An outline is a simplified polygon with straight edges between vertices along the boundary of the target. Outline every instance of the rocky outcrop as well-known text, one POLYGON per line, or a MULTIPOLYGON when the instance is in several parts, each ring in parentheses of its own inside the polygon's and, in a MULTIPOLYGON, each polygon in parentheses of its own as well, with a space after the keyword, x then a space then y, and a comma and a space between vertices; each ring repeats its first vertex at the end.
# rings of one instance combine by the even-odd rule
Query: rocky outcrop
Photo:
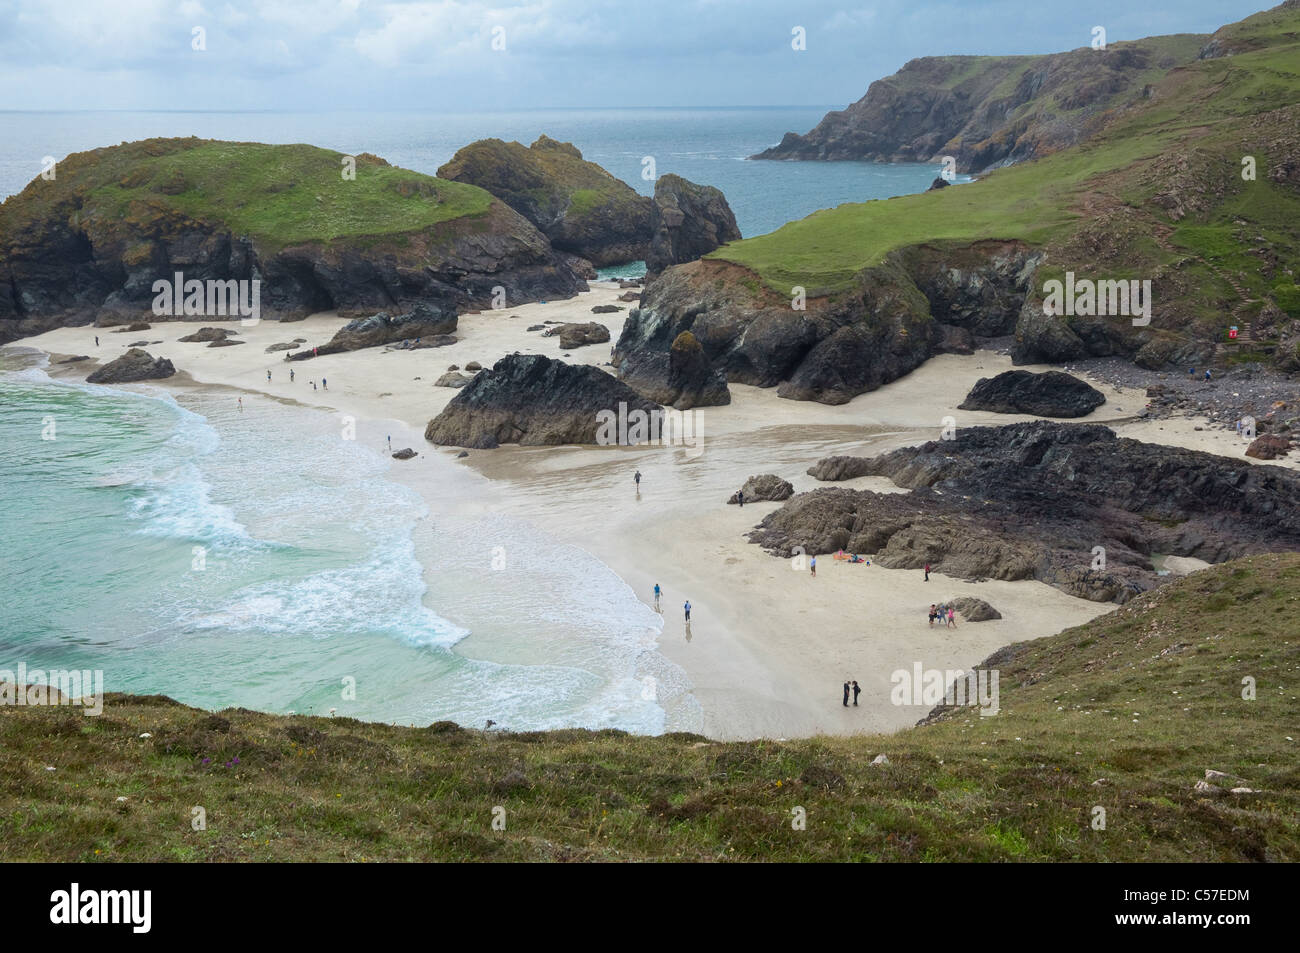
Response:
POLYGON ((685 410, 700 406, 713 406, 730 404, 731 396, 724 374, 710 364, 697 338, 689 331, 682 331, 673 341, 667 353, 649 348, 638 350, 620 365, 620 377, 637 392, 650 399, 679 410, 685 410))
POLYGON ((180 342, 208 342, 221 341, 234 334, 239 333, 230 329, 214 327, 202 327, 197 331, 176 339, 180 342))
POLYGON ((714 187, 695 184, 677 175, 665 174, 656 180, 651 228, 652 236, 645 257, 647 277, 655 275, 671 265, 694 261, 723 244, 742 238, 735 217, 722 192, 714 187))
POLYGON ((735 505, 739 503, 739 494, 743 494, 745 502, 768 501, 783 501, 790 498, 794 491, 792 484, 773 474, 763 474, 749 477, 738 493, 733 493, 726 503, 735 505))
POLYGON ((175 368, 170 360, 163 358, 154 358, 146 351, 133 347, 122 356, 97 369, 86 378, 87 382, 101 384, 124 383, 167 378, 175 375, 175 368))
POLYGON ((806 472, 819 481, 835 482, 852 479, 869 474, 871 470, 871 463, 869 458, 842 455, 823 458, 806 472))
POLYGON ((663 408, 641 397, 624 384, 594 366, 571 365, 539 355, 514 355, 499 360, 491 370, 480 372, 426 428, 425 439, 435 444, 487 450, 509 442, 528 446, 574 444, 612 445, 645 442, 656 439, 655 422, 663 408))
POLYGON ((358 157, 357 180, 339 184, 340 154, 308 146, 280 146, 187 139, 153 139, 71 155, 59 163, 57 181, 35 180, 0 209, 0 343, 65 325, 156 320, 154 282, 198 281, 214 293, 181 317, 192 320, 226 316, 226 282, 243 282, 243 301, 252 306, 255 279, 260 318, 293 319, 333 308, 345 317, 406 310, 423 302, 454 310, 487 307, 499 287, 510 304, 570 297, 587 286, 536 228, 504 203, 473 187, 392 168, 379 159, 358 157), (191 184, 182 194, 165 187, 176 172, 191 184), (251 213, 269 205, 282 213, 271 217, 251 213))
POLYGON ((1002 618, 1001 613, 984 600, 968 596, 952 599, 949 603, 962 617, 965 622, 977 622, 997 620, 1002 618))
POLYGON ((437 171, 440 178, 473 184, 490 192, 535 225, 550 241, 553 246, 601 266, 642 260, 651 232, 652 202, 599 166, 583 159, 580 151, 570 143, 559 142, 543 135, 529 147, 496 139, 479 140, 459 150, 454 157, 437 171))
POLYGON ((605 325, 595 322, 569 323, 552 326, 546 330, 544 336, 553 336, 558 335, 560 339, 560 347, 565 350, 570 350, 589 345, 608 342, 611 337, 609 330, 605 325))
MULTIPOLYGON (((752 157, 758 159, 928 162, 950 154, 959 172, 977 172, 1043 155, 1082 142, 1103 126, 1116 110, 1143 100, 1153 74, 1179 65, 1157 39, 1112 44, 1104 50, 1083 48, 1057 54, 989 57, 959 56, 925 57, 911 60, 895 74, 872 83, 862 99, 843 110, 830 112, 806 135, 787 133, 779 144, 752 157)), ((1195 59, 1189 48, 1187 62, 1195 59)))
POLYGON ((469 376, 453 371, 450 371, 440 376, 434 383, 434 386, 456 388, 460 388, 470 383, 473 378, 469 376))
POLYGON ((337 353, 405 341, 449 335, 457 329, 458 317, 454 310, 423 303, 404 314, 394 315, 384 312, 353 320, 336 332, 331 341, 316 350, 321 354, 337 353))
POLYGON ((1254 439, 1245 451, 1245 455, 1256 459, 1271 460, 1286 455, 1292 447, 1290 439, 1279 434, 1265 434, 1254 439))
POLYGON ((404 448, 394 452, 391 455, 394 459, 403 460, 411 459, 417 455, 416 451, 411 448, 404 448))
POLYGON ((1042 255, 1016 242, 989 241, 958 249, 922 246, 894 254, 878 267, 860 273, 855 286, 832 297, 806 300, 802 311, 788 298, 754 282, 752 273, 723 261, 705 260, 668 269, 648 286, 640 307, 630 312, 615 348, 614 362, 628 383, 663 379, 667 353, 681 332, 691 331, 712 368, 721 372, 728 382, 778 388, 779 397, 839 404, 909 373, 933 354, 974 344, 978 337, 1008 334, 1015 326, 1042 255))
POLYGON ((863 460, 853 471, 887 477, 912 492, 887 494, 827 487, 798 495, 765 518, 749 539, 784 557, 801 545, 809 555, 843 550, 876 554, 876 562, 887 567, 917 569, 929 562, 936 570, 965 579, 1038 579, 1079 597, 1100 601, 1121 601, 1159 583, 1153 555, 1189 556, 1213 562, 1266 551, 1300 550, 1300 474, 1278 467, 1254 465, 1205 453, 1121 439, 1106 427, 1037 422, 994 428, 964 428, 951 440, 936 441, 863 460))
POLYGON ((1035 373, 1024 371, 1008 371, 991 378, 980 378, 958 409, 1059 418, 1073 418, 1085 416, 1105 402, 1105 397, 1100 391, 1074 376, 1058 371, 1035 373))

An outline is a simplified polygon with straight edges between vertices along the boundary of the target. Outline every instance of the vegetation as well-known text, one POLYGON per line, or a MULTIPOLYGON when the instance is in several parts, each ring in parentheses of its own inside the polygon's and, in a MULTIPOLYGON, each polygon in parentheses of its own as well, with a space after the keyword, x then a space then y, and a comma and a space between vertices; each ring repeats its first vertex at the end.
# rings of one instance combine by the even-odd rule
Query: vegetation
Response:
POLYGON ((235 236, 247 236, 268 252, 299 242, 325 242, 342 237, 391 235, 421 230, 450 220, 484 215, 493 200, 487 192, 467 184, 446 181, 388 165, 384 160, 369 155, 355 156, 355 178, 346 178, 343 154, 309 145, 274 145, 191 139, 147 140, 75 154, 58 164, 54 184, 37 178, 22 193, 26 206, 13 205, 12 214, 38 218, 48 209, 47 203, 77 197, 79 217, 123 220, 142 226, 178 213, 200 221, 225 223, 235 236))
POLYGON ((411 728, 339 719, 275 716, 238 709, 212 714, 155 697, 111 695, 100 718, 66 707, 0 707, 0 841, 5 859, 77 861, 364 860, 809 860, 1300 861, 1300 774, 1295 717, 1300 650, 1294 619, 1300 598, 1300 554, 1251 557, 1177 580, 1081 627, 1003 650, 989 664, 1000 671, 1000 713, 987 718, 966 707, 896 735, 719 744, 691 734, 636 738, 617 731, 514 734, 465 730, 449 723, 411 728), (206 830, 192 829, 195 807, 205 810, 206 830), (1243 699, 1243 679, 1253 679, 1258 697, 1243 699), (1209 769, 1227 774, 1198 790, 1209 769), (806 830, 793 825, 799 808, 806 813, 806 830))
MULTIPOLYGON (((1182 326, 1222 324, 1225 311, 1255 312, 1272 297, 1277 276, 1263 263, 1287 255, 1300 241, 1300 190, 1293 176, 1270 177, 1279 166, 1295 162, 1300 98, 1300 7, 1270 10, 1219 30, 1213 41, 1235 55, 1197 60, 1192 37, 1169 37, 1167 54, 1150 77, 1150 94, 1108 114, 1105 127, 1077 146, 990 173, 974 184, 821 211, 769 234, 726 245, 708 256, 736 263, 756 272, 767 286, 783 295, 802 285, 810 296, 835 295, 858 287, 863 270, 877 267, 895 250, 926 243, 1012 238, 1042 248, 1055 271, 1121 267, 1127 275, 1175 275, 1162 289, 1162 301, 1182 326), (1243 180, 1243 155, 1254 156, 1255 180, 1243 180)), ((984 58, 960 58, 952 82, 987 67, 984 58)), ((1276 304, 1294 316, 1289 277, 1276 304)), ((1012 89, 1019 73, 1002 80, 1012 89)))

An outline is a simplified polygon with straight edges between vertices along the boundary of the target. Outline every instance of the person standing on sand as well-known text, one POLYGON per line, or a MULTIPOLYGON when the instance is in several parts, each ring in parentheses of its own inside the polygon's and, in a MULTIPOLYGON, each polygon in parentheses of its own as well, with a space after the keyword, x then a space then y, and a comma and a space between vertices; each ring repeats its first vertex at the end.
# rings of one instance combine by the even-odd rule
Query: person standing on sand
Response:
POLYGON ((291 367, 290 372, 290 378, 291 382, 293 382, 295 378, 295 373, 293 369, 291 367))
POLYGON ((858 706, 858 697, 860 693, 860 688, 856 680, 852 681, 853 704, 854 708, 858 706))
POLYGON ((243 408, 242 401, 242 396, 240 396, 237 401, 238 405, 238 409, 242 412, 243 408))
POLYGON ((96 335, 94 339, 95 339, 95 344, 97 348, 99 345, 99 339, 97 335, 96 335))
POLYGON ((661 590, 660 586, 657 582, 654 586, 654 602, 656 611, 660 610, 661 590))
POLYGON ((743 490, 738 490, 737 495, 738 503, 740 508, 743 508, 744 503, 744 499, 743 490))
POLYGON ((937 615, 937 609, 935 604, 931 604, 929 608, 929 626, 932 628, 937 615))
POLYGON ((816 557, 812 556, 810 563, 810 568, 812 577, 815 578, 816 572, 816 557))
POLYGON ((313 392, 317 390, 316 382, 313 379, 311 382, 313 388, 313 392))
POLYGON ((684 605, 685 621, 689 627, 691 612, 691 603, 687 600, 684 605))
POLYGON ((924 567, 924 581, 928 582, 929 576, 931 569, 931 565, 927 562, 924 567))
POLYGON ((327 383, 327 378, 322 377, 321 385, 323 390, 328 390, 327 383))
POLYGON ((949 605, 947 619, 947 628, 955 628, 955 610, 949 605))
POLYGON ((641 473, 638 468, 634 475, 634 481, 636 489, 639 494, 639 486, 642 477, 641 473))
POLYGON ((850 690, 850 683, 846 680, 843 684, 843 696, 842 703, 844 707, 848 707, 850 690))
POLYGON ((266 373, 267 373, 267 378, 268 384, 272 379, 272 375, 270 370, 268 369, 266 373))

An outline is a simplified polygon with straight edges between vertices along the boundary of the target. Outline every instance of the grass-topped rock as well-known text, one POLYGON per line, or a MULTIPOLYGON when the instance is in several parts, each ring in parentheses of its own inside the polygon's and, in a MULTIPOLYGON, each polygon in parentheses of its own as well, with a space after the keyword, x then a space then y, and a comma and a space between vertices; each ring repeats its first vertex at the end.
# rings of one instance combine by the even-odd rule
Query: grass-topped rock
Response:
POLYGON ((556 248, 580 256, 599 266, 643 259, 652 231, 652 202, 598 165, 584 159, 575 145, 542 136, 530 146, 494 139, 479 140, 460 149, 452 159, 438 170, 439 178, 478 185, 516 210, 542 231, 556 248))
POLYGON ((456 307, 484 307, 500 285, 511 303, 570 296, 586 286, 530 222, 480 188, 399 169, 372 155, 351 157, 309 145, 273 145, 188 139, 150 139, 71 155, 57 164, 55 180, 36 179, 0 209, 0 342, 65 324, 150 315, 157 279, 260 281, 261 317, 292 318, 331 308, 352 316, 425 301, 456 307))

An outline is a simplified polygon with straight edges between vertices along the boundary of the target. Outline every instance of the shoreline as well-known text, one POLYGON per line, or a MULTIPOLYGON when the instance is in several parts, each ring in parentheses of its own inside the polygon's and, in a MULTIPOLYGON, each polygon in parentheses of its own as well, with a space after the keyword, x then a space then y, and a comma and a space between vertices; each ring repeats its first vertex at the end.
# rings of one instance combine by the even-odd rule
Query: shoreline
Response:
MULTIPOLYGON (((925 717, 929 706, 898 707, 889 702, 889 673, 920 662, 927 668, 970 668, 1007 644, 1053 634, 1117 608, 1111 603, 1089 603, 1036 581, 968 583, 933 573, 929 584, 916 572, 820 560, 816 580, 745 540, 745 533, 780 503, 726 506, 725 498, 751 474, 774 471, 802 492, 820 484, 804 472, 821 457, 833 454, 874 454, 936 438, 947 415, 960 426, 995 425, 1039 418, 956 410, 975 380, 1012 368, 1009 357, 992 351, 936 356, 903 378, 838 406, 782 400, 771 390, 732 384, 733 404, 699 410, 704 426, 704 451, 693 457, 675 448, 505 447, 457 458, 459 448, 436 448, 423 442, 423 427, 457 391, 431 385, 448 365, 478 361, 486 368, 512 350, 562 356, 556 339, 524 330, 548 320, 602 321, 616 338, 626 314, 590 314, 590 305, 614 303, 623 289, 603 283, 572 299, 462 317, 454 346, 414 351, 360 350, 290 364, 264 347, 299 336, 319 345, 346 321, 326 313, 283 325, 266 321, 250 328, 227 322, 247 344, 217 349, 174 341, 200 326, 194 322, 163 322, 130 338, 164 339, 149 352, 175 361, 177 377, 146 383, 179 393, 192 388, 232 388, 247 397, 289 402, 354 421, 357 439, 380 451, 413 448, 416 458, 391 462, 388 477, 416 491, 431 508, 448 505, 438 478, 447 470, 424 465, 433 453, 474 473, 451 505, 515 516, 601 560, 649 606, 656 581, 665 592, 657 652, 684 671, 701 711, 700 733, 721 741, 899 730, 925 717), (924 617, 928 603, 964 595, 981 597, 1003 612, 1002 620, 930 630, 924 617), (855 678, 864 690, 857 709, 840 705, 839 686, 855 678), (682 623, 684 599, 694 606, 690 633, 682 623), (311 391, 309 381, 332 377, 333 389, 311 391), (637 468, 645 474, 639 496, 630 477, 637 468)), ((1234 433, 1198 427, 1194 418, 1137 418, 1145 393, 1088 378, 1109 400, 1081 422, 1108 423, 1122 436, 1242 457, 1244 447, 1234 433)), ((90 353, 96 331, 104 344, 109 328, 63 328, 14 343, 51 354, 50 376, 84 378, 89 362, 58 366, 57 355, 90 353)), ((609 359, 604 344, 562 355, 572 363, 601 364, 609 359)), ((890 490, 889 480, 866 477, 836 485, 890 490)))

